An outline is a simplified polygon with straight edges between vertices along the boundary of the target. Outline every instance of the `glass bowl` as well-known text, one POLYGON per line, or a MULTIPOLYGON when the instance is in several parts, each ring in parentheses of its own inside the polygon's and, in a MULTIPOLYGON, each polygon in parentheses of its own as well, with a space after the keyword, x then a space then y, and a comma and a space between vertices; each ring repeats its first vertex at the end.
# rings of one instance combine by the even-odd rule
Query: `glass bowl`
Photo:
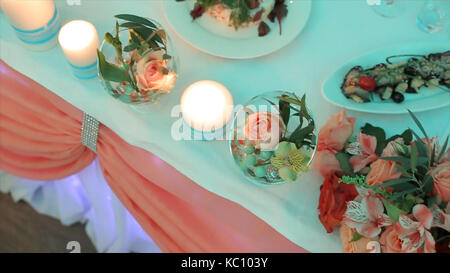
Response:
POLYGON ((232 130, 229 148, 236 164, 250 181, 259 184, 281 184, 298 180, 302 173, 307 172, 313 158, 316 148, 317 129, 313 115, 306 105, 306 97, 283 91, 276 91, 262 94, 253 98, 240 109, 236 111, 232 125, 232 130))
MULTIPOLYGON (((160 59, 161 55, 166 69, 165 71, 170 74, 164 74, 162 79, 163 83, 157 82, 156 87, 148 88, 144 88, 140 82, 136 71, 136 74, 132 72, 135 84, 128 82, 120 82, 108 80, 103 77, 100 66, 100 61, 98 62, 99 76, 106 91, 112 96, 127 104, 139 105, 157 102, 159 98, 169 93, 174 88, 157 89, 158 84, 162 86, 169 81, 174 83, 177 77, 178 67, 178 58, 176 55, 175 49, 170 39, 167 34, 159 23, 153 20, 145 18, 154 24, 157 30, 161 32, 161 37, 165 35, 165 43, 156 44, 161 48, 165 45, 165 49, 156 49, 150 48, 139 56, 135 62, 131 61, 132 57, 137 51, 135 50, 126 52, 126 50, 123 51, 123 60, 130 65, 130 69, 137 71, 139 64, 138 58, 152 60, 156 55, 160 59), (174 78, 169 80, 169 76, 174 78)), ((100 47, 100 51, 102 52, 107 62, 120 67, 121 66, 116 49, 113 45, 104 39, 100 47)), ((123 28, 118 31, 123 50, 127 47, 132 39, 129 29, 123 28)), ((140 66, 145 72, 146 64, 140 66)), ((115 30, 110 34, 115 35, 115 30)), ((165 86, 171 86, 171 84, 165 86)))

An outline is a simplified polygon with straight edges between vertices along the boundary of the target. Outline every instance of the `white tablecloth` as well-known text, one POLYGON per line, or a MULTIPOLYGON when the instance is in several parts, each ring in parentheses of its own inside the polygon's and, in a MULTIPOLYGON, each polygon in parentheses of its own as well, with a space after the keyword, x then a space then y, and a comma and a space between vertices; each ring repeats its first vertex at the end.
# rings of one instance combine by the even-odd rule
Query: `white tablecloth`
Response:
MULTIPOLYGON (((101 36, 113 26, 113 15, 121 13, 131 13, 156 19, 167 29, 177 49, 181 64, 180 76, 172 93, 162 99, 160 105, 155 105, 150 114, 140 114, 106 94, 98 81, 81 82, 74 79, 59 48, 41 53, 29 51, 20 46, 4 15, 0 20, 0 55, 3 60, 22 73, 30 77, 57 94, 75 106, 95 117, 131 144, 141 147, 157 155, 204 188, 240 204, 268 223, 286 237, 309 251, 317 252, 342 251, 337 234, 327 234, 318 219, 317 207, 321 180, 316 174, 308 173, 299 182, 273 187, 258 187, 246 181, 232 160, 226 142, 196 142, 174 141, 170 134, 174 119, 170 117, 170 110, 178 103, 184 88, 194 81, 205 79, 217 80, 229 87, 236 104, 243 103, 257 94, 280 89, 307 93, 307 102, 316 116, 319 126, 323 125, 330 115, 340 110, 325 101, 320 94, 322 83, 332 71, 350 59, 375 49, 396 44, 423 42, 450 42, 449 28, 433 35, 420 31, 416 25, 416 15, 424 1, 408 0, 404 14, 396 19, 383 18, 371 10, 365 0, 314 0, 309 21, 300 36, 285 48, 271 55, 251 60, 226 60, 204 54, 185 43, 173 32, 165 18, 161 1, 153 0, 81 0, 81 6, 68 6, 66 1, 56 1, 64 19, 86 19, 94 23, 101 36)), ((389 133, 399 132, 408 127, 414 127, 413 123, 407 115, 390 116, 358 113, 349 111, 350 115, 358 118, 358 126, 367 121, 385 127, 389 133)), ((449 133, 450 109, 440 109, 417 115, 431 135, 443 135, 449 133)))

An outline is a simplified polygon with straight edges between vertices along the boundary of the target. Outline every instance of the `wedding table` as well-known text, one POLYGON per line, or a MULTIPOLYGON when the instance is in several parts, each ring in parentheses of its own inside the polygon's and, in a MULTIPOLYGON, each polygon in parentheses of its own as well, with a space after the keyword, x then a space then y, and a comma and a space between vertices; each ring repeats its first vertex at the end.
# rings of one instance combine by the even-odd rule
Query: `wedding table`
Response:
MULTIPOLYGON (((113 1, 81 0, 79 5, 70 5, 65 1, 55 1, 64 21, 71 19, 84 19, 94 23, 100 35, 111 30, 114 14, 127 13, 150 17, 160 22, 169 33, 180 59, 180 76, 173 91, 145 114, 139 113, 107 94, 98 80, 80 81, 73 77, 59 47, 46 52, 35 52, 27 50, 20 45, 4 15, 0 16, 0 52, 3 74, 8 66, 36 82, 78 109, 96 118, 100 123, 109 128, 108 137, 115 140, 121 139, 125 142, 154 155, 153 164, 148 166, 148 173, 156 172, 152 179, 166 179, 171 188, 200 188, 183 197, 183 190, 171 192, 194 206, 200 206, 211 214, 216 210, 216 220, 231 226, 235 234, 242 231, 242 239, 235 235, 225 248, 178 247, 165 247, 158 244, 158 237, 165 233, 164 229, 152 234, 152 226, 160 225, 137 212, 135 205, 147 198, 162 203, 160 209, 176 199, 158 199, 158 192, 165 189, 155 188, 150 196, 138 197, 128 196, 131 200, 124 200, 120 191, 126 189, 110 184, 112 189, 140 223, 147 222, 143 227, 164 251, 212 251, 216 250, 253 251, 288 251, 341 252, 338 234, 327 234, 319 221, 317 210, 321 178, 312 172, 302 176, 299 181, 278 186, 260 187, 248 182, 233 161, 226 141, 203 142, 199 141, 176 141, 171 136, 171 126, 178 118, 170 116, 172 108, 179 103, 181 94, 190 83, 203 79, 216 80, 227 86, 232 94, 235 104, 242 104, 254 96, 267 91, 286 90, 307 94, 307 103, 315 115, 319 127, 323 125, 331 114, 336 113, 339 109, 325 101, 321 94, 322 82, 338 67, 349 60, 375 49, 398 44, 436 42, 450 44, 450 32, 449 27, 435 34, 427 34, 416 26, 416 16, 424 1, 409 0, 403 14, 397 18, 384 18, 372 11, 365 1, 314 0, 308 23, 300 35, 288 46, 268 56, 247 60, 231 60, 214 57, 203 53, 185 43, 171 28, 164 15, 161 1, 155 0, 144 1, 120 0, 113 1), (253 225, 246 226, 246 220, 261 229, 253 238, 247 238, 253 225), (271 240, 261 237, 262 243, 248 248, 249 243, 257 242, 258 235, 271 236, 271 240), (240 212, 238 216, 229 215, 240 212)), ((413 127, 413 121, 406 115, 377 115, 348 111, 349 115, 358 118, 357 126, 366 122, 381 125, 390 133, 398 132, 407 127, 413 127)), ((450 132, 450 108, 443 108, 416 114, 430 135, 444 136, 450 132)), ((224 238, 216 238, 220 233, 204 230, 216 242, 226 241, 228 226, 218 225, 222 228, 224 238)), ((183 203, 179 203, 178 214, 170 214, 187 222, 196 220, 182 218, 183 203)), ((121 182, 121 187, 136 187, 135 192, 139 191, 139 186, 131 181, 121 182)), ((138 158, 128 158, 131 164, 138 164, 138 158)), ((130 155, 146 155, 133 150, 130 155)), ((197 217, 207 217, 198 211, 197 217)), ((171 242, 180 246, 183 242, 171 242)), ((112 160, 106 155, 104 160, 112 160)), ((117 171, 126 171, 125 167, 117 171)))

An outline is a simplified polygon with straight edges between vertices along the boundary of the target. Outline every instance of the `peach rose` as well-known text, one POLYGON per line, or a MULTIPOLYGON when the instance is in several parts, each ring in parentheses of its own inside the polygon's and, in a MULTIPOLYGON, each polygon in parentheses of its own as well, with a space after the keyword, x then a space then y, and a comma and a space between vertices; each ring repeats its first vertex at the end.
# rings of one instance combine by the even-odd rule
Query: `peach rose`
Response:
POLYGON ((385 231, 381 234, 380 238, 380 242, 382 250, 385 253, 402 253, 402 244, 404 242, 400 239, 398 234, 393 225, 389 227, 387 227, 385 231))
POLYGON ((312 164, 312 168, 316 171, 320 173, 323 177, 327 177, 328 175, 337 173, 339 174, 343 172, 340 166, 339 162, 336 158, 334 153, 328 150, 324 150, 322 151, 316 152, 313 163, 312 164))
POLYGON ((433 177, 434 181, 434 187, 433 192, 438 195, 444 202, 449 202, 450 200, 450 161, 445 161, 430 170, 430 175, 433 177))
POLYGON ((174 71, 168 70, 167 75, 162 72, 163 69, 167 69, 167 60, 163 59, 164 51, 158 51, 156 52, 152 52, 139 59, 135 67, 135 72, 138 88, 142 90, 158 91, 165 92, 169 92, 173 89, 177 75, 174 71))
POLYGON ((273 113, 269 112, 255 112, 257 113, 250 114, 247 119, 244 130, 246 138, 250 140, 256 147, 262 150, 273 150, 279 142, 281 135, 285 129, 285 126, 283 122, 280 118, 278 114, 273 113))
POLYGON ((359 241, 351 242, 355 232, 355 229, 350 228, 348 225, 344 224, 343 223, 340 229, 340 235, 341 243, 343 247, 343 252, 346 253, 367 253, 371 250, 367 248, 369 243, 370 242, 375 240, 363 237, 358 240, 359 241))
POLYGON ((350 118, 346 116, 345 109, 342 109, 340 113, 331 116, 327 122, 322 128, 319 133, 318 140, 318 150, 331 150, 336 153, 342 150, 346 142, 353 133, 355 120, 354 118, 350 118))
MULTIPOLYGON (((388 180, 397 179, 401 177, 401 173, 398 172, 396 162, 386 160, 378 159, 370 165, 370 170, 366 178, 367 182, 369 186, 379 185, 388 180)), ((389 157, 398 156, 397 149, 397 145, 403 143, 403 139, 399 138, 395 140, 390 142, 389 142, 382 152, 382 157, 389 157)))

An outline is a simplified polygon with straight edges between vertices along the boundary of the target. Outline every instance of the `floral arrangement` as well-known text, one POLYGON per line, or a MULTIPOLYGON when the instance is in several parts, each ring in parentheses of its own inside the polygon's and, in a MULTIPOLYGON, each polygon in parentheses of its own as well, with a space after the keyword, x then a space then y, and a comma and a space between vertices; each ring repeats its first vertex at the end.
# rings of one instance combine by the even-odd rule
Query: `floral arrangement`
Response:
POLYGON ((107 54, 104 44, 102 50, 98 50, 99 70, 108 91, 115 97, 127 102, 145 102, 156 99, 158 95, 169 93, 174 87, 177 75, 173 68, 174 64, 173 56, 168 54, 168 43, 165 31, 159 27, 153 22, 145 18, 133 15, 123 14, 114 16, 124 21, 120 23, 116 21, 114 36, 109 32, 105 34, 104 43, 111 45, 111 61, 107 62, 107 54), (128 39, 128 44, 123 46, 123 38, 128 39))
POLYGON ((437 137, 430 138, 412 112, 409 113, 424 136, 419 136, 415 131, 408 129, 401 134, 387 138, 385 130, 366 123, 354 137, 353 135, 355 119, 346 116, 345 110, 338 114, 333 115, 319 132, 318 149, 313 166, 325 179, 321 189, 319 204, 320 220, 328 232, 332 232, 335 227, 341 226, 340 233, 344 252, 368 252, 368 242, 374 241, 380 243, 381 251, 386 253, 448 252, 450 247, 450 149, 446 151, 448 136, 441 148, 437 137))
POLYGON ((268 184, 296 181, 300 174, 308 171, 308 167, 312 157, 312 153, 315 148, 315 123, 306 106, 306 99, 304 95, 301 99, 294 93, 278 92, 273 96, 256 97, 253 101, 256 105, 259 99, 270 104, 272 110, 262 109, 253 109, 249 106, 244 108, 245 117, 243 126, 238 124, 231 142, 231 150, 235 160, 247 176, 261 183, 268 184))

